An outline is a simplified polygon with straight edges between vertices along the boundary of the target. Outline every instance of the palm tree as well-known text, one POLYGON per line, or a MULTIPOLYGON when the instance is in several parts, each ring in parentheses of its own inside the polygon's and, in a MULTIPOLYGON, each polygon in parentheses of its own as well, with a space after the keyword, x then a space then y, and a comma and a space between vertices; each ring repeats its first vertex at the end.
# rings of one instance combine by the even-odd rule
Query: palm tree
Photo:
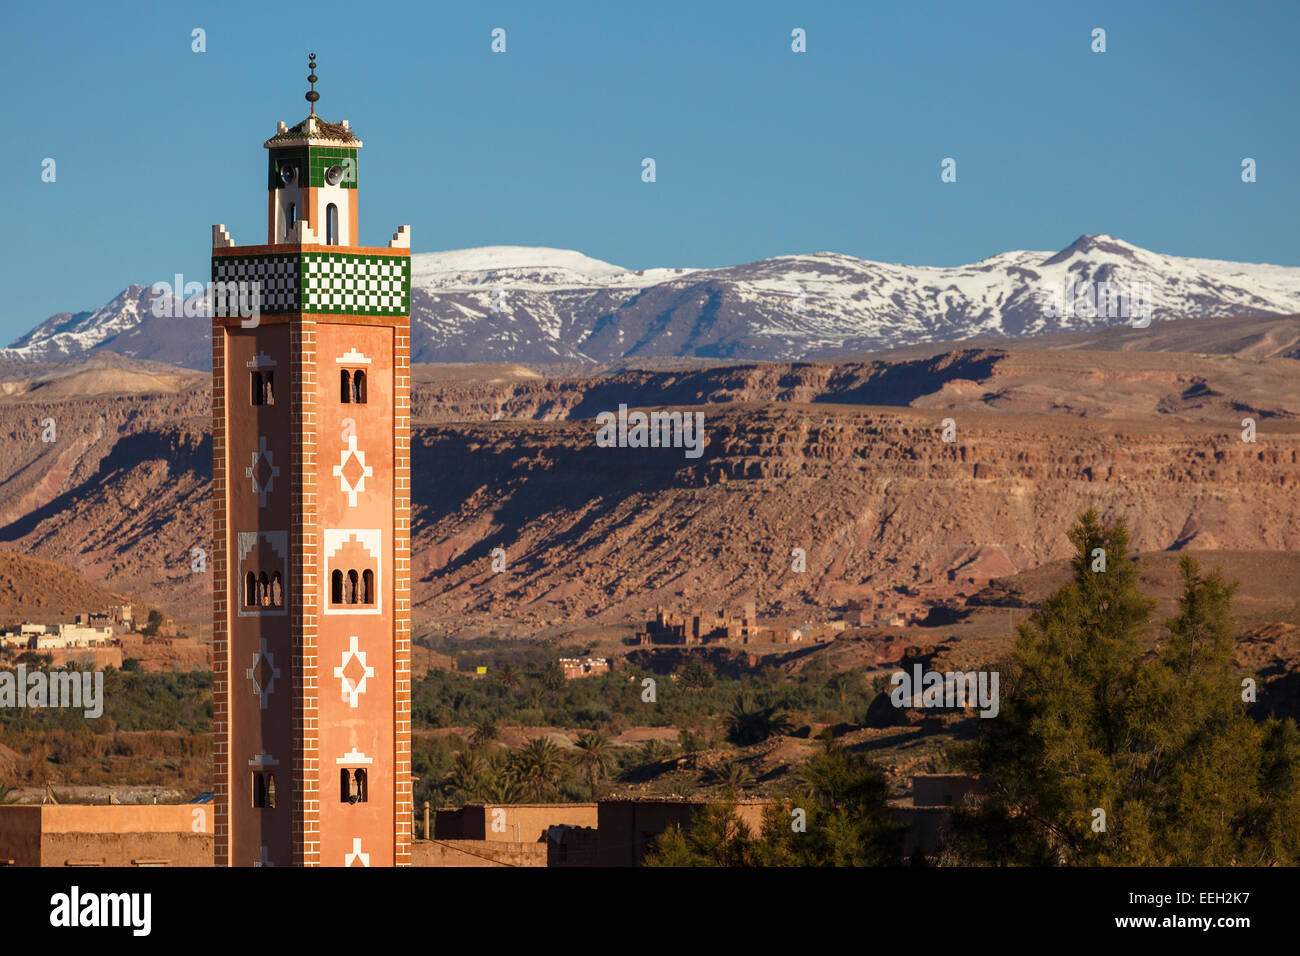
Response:
POLYGON ((494 718, 490 716, 484 716, 476 724, 471 738, 476 746, 484 746, 499 739, 499 728, 494 718))
POLYGON ((613 758, 608 739, 599 733, 592 731, 582 735, 577 744, 580 751, 577 762, 587 770, 593 800, 598 799, 598 788, 600 777, 606 773, 613 762, 613 758))
POLYGON ((520 677, 517 669, 510 664, 506 663, 501 665, 497 672, 497 678, 503 686, 509 690, 517 689, 520 685, 520 677))
POLYGON ((721 770, 715 771, 714 775, 718 782, 723 784, 728 794, 733 797, 745 785, 753 781, 753 774, 747 766, 738 761, 732 761, 724 766, 721 770))
POLYGON ((511 765, 515 775, 523 788, 536 802, 556 791, 558 781, 563 772, 564 763, 559 747, 547 737, 540 737, 530 740, 524 748, 512 755, 511 765))
POLYGON ((542 670, 541 677, 543 685, 548 691, 555 691, 564 685, 565 679, 564 672, 556 661, 550 661, 542 670))
POLYGON ((788 734, 793 728, 793 722, 787 713, 778 713, 775 704, 763 707, 756 704, 747 693, 739 693, 730 713, 726 719, 729 739, 739 746, 747 746, 762 742, 775 735, 788 734))
POLYGON ((694 690, 705 690, 711 688, 715 683, 713 673, 707 665, 698 660, 691 660, 682 670, 679 675, 679 681, 682 687, 694 690))
POLYGON ((509 804, 522 802, 525 794, 522 785, 508 766, 503 766, 491 775, 491 779, 483 788, 482 792, 486 801, 498 804, 509 804))
POLYGON ((491 767, 480 751, 473 749, 466 749, 457 753, 453 761, 453 765, 443 784, 445 791, 463 801, 473 800, 489 780, 491 773, 491 767))
POLYGON ((852 671, 845 671, 834 674, 828 682, 828 687, 837 694, 841 710, 846 706, 847 697, 850 692, 858 693, 859 673, 852 671))
POLYGON ((640 764, 656 763, 671 755, 674 749, 673 745, 657 738, 651 738, 640 748, 640 764))

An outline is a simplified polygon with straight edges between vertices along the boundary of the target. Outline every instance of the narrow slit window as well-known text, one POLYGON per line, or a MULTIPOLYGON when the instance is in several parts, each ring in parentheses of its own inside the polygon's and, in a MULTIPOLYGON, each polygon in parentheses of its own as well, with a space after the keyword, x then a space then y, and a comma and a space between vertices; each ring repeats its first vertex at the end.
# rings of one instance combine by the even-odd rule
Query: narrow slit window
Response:
POLYGON ((259 405, 263 404, 264 392, 262 374, 258 371, 251 372, 251 385, 250 392, 252 405, 259 405))
POLYGON ((285 234, 287 238, 292 231, 293 225, 296 220, 296 204, 289 203, 286 218, 286 227, 285 234))
POLYGON ((274 405, 273 372, 268 371, 262 375, 262 399, 261 404, 268 405, 274 405))
POLYGON ((250 571, 246 574, 245 585, 245 606, 250 607, 256 606, 257 579, 254 572, 250 571))
POLYGON ((374 572, 367 568, 362 575, 362 589, 361 604, 371 605, 375 603, 374 588, 374 572))
POLYGON ((341 570, 333 570, 331 577, 331 603, 338 605, 343 604, 343 574, 341 570))
POLYGON ((338 213, 337 206, 332 203, 327 205, 326 216, 326 244, 331 245, 339 245, 338 226, 338 213))
POLYGON ((340 371, 340 399, 341 403, 351 403, 352 394, 351 379, 350 372, 345 369, 340 371))
POLYGON ((358 370, 353 373, 353 402, 357 404, 363 404, 367 402, 366 391, 366 378, 365 371, 358 370))

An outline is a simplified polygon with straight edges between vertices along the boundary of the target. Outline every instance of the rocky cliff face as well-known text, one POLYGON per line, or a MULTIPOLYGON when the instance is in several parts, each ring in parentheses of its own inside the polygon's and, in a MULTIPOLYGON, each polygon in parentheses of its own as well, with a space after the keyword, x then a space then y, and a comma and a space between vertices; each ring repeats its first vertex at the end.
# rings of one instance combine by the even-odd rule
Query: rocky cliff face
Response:
POLYGON ((956 443, 943 443, 938 416, 920 410, 738 405, 707 410, 708 449, 698 462, 687 462, 678 449, 597 448, 591 422, 434 426, 423 429, 416 440, 416 603, 429 620, 521 617, 539 623, 594 617, 611 623, 660 603, 716 603, 755 599, 768 611, 837 601, 865 585, 877 590, 944 577, 978 549, 996 547, 1022 570, 1069 553, 1064 531, 1079 512, 1093 506, 1108 517, 1128 516, 1137 549, 1195 548, 1300 549, 1300 435, 1278 436, 1264 447, 1207 427, 1172 430, 1140 425, 983 414, 962 415, 956 443), (508 572, 492 574, 490 550, 506 549, 508 572), (796 547, 806 552, 806 573, 791 571, 796 547))
MULTIPOLYGON (((413 563, 417 623, 542 625, 635 619, 656 602, 726 604, 754 598, 769 613, 946 576, 979 554, 998 553, 1020 571, 1066 554, 1065 528, 1087 506, 1131 519, 1138 549, 1300 549, 1300 381, 1295 360, 1212 355, 965 349, 900 361, 776 364, 548 380, 522 370, 420 370, 415 401, 413 563), (688 459, 681 448, 597 448, 595 415, 623 404, 702 411, 708 440, 701 458, 688 459), (507 572, 492 573, 490 551, 505 548, 507 572), (1242 442, 1242 418, 1257 421, 1257 442, 1242 442), (792 571, 795 548, 806 553, 806 572, 792 571), (952 419, 955 441, 943 441, 943 419, 952 419)), ((206 377, 129 364, 112 368, 68 366, 0 386, 0 547, 56 560, 95 582, 201 621, 210 613, 210 578, 197 549, 209 546, 211 447, 206 377), (42 441, 46 420, 55 422, 55 441, 42 441)))

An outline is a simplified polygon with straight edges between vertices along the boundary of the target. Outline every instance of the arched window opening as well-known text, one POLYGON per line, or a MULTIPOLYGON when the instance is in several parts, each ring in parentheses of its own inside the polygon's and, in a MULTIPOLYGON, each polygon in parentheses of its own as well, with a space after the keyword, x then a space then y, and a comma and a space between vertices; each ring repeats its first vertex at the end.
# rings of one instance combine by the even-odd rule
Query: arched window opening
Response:
POLYGON ((375 604, 374 589, 374 571, 367 569, 362 573, 362 592, 361 603, 368 605, 375 604))
POLYGON ((273 372, 266 372, 262 377, 262 400, 259 404, 270 405, 274 405, 273 372))
POLYGON ((347 578, 346 604, 358 604, 358 573, 354 570, 349 570, 347 578))
POLYGON ((366 376, 363 370, 358 370, 353 373, 353 402, 359 404, 366 403, 367 399, 366 394, 366 376))
POLYGON ((266 795, 266 806, 270 809, 274 809, 276 805, 276 791, 274 774, 267 774, 266 795))
POLYGON ((271 581, 271 605, 277 607, 283 606, 282 580, 281 573, 277 571, 272 574, 271 581))
POLYGON ((266 572, 262 572, 259 577, 258 586, 258 604, 264 607, 270 605, 270 585, 269 578, 266 572))
POLYGON ((245 606, 252 607, 256 606, 257 579, 254 572, 250 571, 246 574, 245 585, 245 606))
POLYGON ((342 803, 354 804, 367 802, 368 792, 366 771, 362 769, 353 771, 343 767, 340 771, 340 799, 342 803))
POLYGON ((338 605, 343 603, 343 575, 341 570, 333 570, 331 577, 331 603, 338 605))
POLYGON ((340 399, 341 403, 350 403, 352 395, 350 372, 345 369, 340 371, 340 399))
POLYGON ((262 374, 258 371, 251 372, 251 387, 250 392, 252 405, 259 405, 263 404, 263 400, 264 392, 262 374))
POLYGON ((339 245, 338 226, 338 213, 337 206, 332 203, 327 205, 326 216, 326 244, 331 245, 339 245))

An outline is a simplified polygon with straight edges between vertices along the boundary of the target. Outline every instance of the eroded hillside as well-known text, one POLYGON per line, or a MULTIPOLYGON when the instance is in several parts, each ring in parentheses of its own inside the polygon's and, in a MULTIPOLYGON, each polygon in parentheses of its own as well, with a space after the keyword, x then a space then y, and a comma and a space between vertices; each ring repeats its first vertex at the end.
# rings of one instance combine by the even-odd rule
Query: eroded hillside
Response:
MULTIPOLYGON (((900 360, 643 370, 554 378, 523 367, 421 367, 415 376, 413 593, 417 622, 479 628, 515 623, 524 629, 636 618, 657 602, 757 600, 767 613, 842 600, 865 586, 876 590, 934 579, 994 545, 1021 571, 1063 556, 1067 524, 1086 506, 1131 518, 1138 549, 1300 549, 1300 364, 1290 358, 1201 353, 970 348, 900 360), (594 415, 624 405, 699 409, 705 416, 707 445, 700 459, 687 459, 681 449, 597 448, 594 415), (508 572, 493 575, 488 552, 506 548, 508 572), (807 552, 807 572, 790 571, 793 548, 807 552), (1256 420, 1257 442, 1240 440, 1245 417, 1256 420), (943 419, 953 419, 955 442, 942 441, 943 419)), ((201 622, 209 614, 210 580, 198 551, 209 539, 211 446, 206 376, 122 360, 6 369, 0 396, 0 546, 57 561, 91 580, 201 622)))

